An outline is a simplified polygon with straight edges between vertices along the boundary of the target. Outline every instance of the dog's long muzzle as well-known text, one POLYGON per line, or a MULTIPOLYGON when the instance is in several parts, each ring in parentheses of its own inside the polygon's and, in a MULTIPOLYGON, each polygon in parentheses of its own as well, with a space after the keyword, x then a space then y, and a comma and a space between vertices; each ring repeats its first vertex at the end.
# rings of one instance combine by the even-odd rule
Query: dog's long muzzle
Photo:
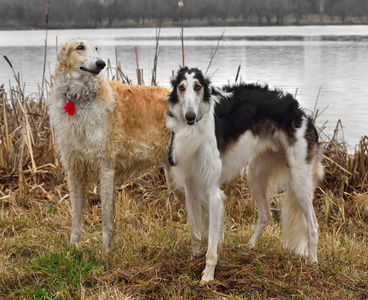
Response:
POLYGON ((88 72, 92 74, 93 75, 98 75, 102 69, 103 70, 105 68, 106 64, 103 60, 99 59, 101 60, 97 60, 93 69, 89 69, 85 67, 80 67, 80 70, 88 72))
POLYGON ((187 112, 185 115, 185 119, 187 124, 190 125, 194 125, 196 122, 196 114, 193 112, 187 112))

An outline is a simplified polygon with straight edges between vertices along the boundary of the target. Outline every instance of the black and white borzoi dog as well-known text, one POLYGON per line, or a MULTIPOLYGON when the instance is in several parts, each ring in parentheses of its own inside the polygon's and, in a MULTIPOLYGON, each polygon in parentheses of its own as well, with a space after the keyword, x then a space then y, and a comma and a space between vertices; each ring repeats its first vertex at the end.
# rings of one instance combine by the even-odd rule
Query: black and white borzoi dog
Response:
POLYGON ((200 70, 186 67, 179 70, 177 74, 171 81, 173 89, 169 97, 170 112, 167 118, 167 125, 172 131, 172 141, 169 157, 176 184, 184 188, 192 241, 192 252, 194 256, 199 250, 202 239, 208 239, 208 249, 206 255, 206 264, 202 277, 202 282, 213 280, 217 259, 217 247, 223 240, 224 201, 225 195, 220 189, 221 184, 231 181, 246 165, 249 183, 258 209, 258 220, 255 232, 248 244, 251 248, 255 246, 271 217, 267 196, 281 185, 285 188, 285 198, 282 203, 281 218, 284 245, 298 255, 308 255, 312 261, 317 262, 318 226, 313 206, 313 195, 319 181, 323 176, 323 168, 321 162, 321 148, 318 142, 318 135, 310 117, 299 107, 299 103, 290 95, 255 84, 242 83, 216 88, 210 85, 210 80, 204 76, 200 70))

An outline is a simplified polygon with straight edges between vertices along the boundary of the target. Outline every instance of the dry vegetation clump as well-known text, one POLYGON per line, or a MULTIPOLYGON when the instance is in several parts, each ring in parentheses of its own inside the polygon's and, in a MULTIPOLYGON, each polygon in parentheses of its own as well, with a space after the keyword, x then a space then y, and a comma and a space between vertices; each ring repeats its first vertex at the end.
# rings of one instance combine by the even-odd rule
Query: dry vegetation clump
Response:
POLYGON ((276 196, 272 203, 274 217, 255 250, 249 250, 244 246, 251 236, 256 226, 257 214, 244 174, 223 187, 228 197, 226 201, 225 242, 221 249, 214 282, 203 286, 199 283, 205 260, 203 247, 201 255, 192 259, 190 255, 190 235, 183 203, 178 202, 167 188, 162 170, 155 170, 136 180, 119 187, 116 202, 116 235, 111 256, 105 256, 101 251, 100 201, 95 188, 90 189, 84 215, 84 235, 78 247, 74 248, 68 244, 71 224, 69 196, 67 187, 55 147, 55 137, 50 126, 44 101, 30 99, 14 91, 9 97, 0 89, 0 297, 10 299, 225 299, 368 299, 368 245, 368 176, 366 171, 368 166, 368 137, 363 137, 354 154, 349 154, 345 146, 337 140, 337 134, 325 141, 325 154, 326 176, 316 193, 315 206, 320 227, 319 264, 311 264, 306 259, 296 257, 283 249, 279 222, 278 205, 283 195, 276 196))
POLYGON ((339 139, 339 134, 342 130, 342 126, 341 121, 338 121, 333 136, 325 144, 325 157, 326 175, 322 186, 324 190, 330 190, 336 192, 339 188, 346 192, 366 193, 368 190, 368 162, 367 158, 368 152, 368 136, 362 137, 353 154, 350 155, 346 144, 343 140, 339 139))

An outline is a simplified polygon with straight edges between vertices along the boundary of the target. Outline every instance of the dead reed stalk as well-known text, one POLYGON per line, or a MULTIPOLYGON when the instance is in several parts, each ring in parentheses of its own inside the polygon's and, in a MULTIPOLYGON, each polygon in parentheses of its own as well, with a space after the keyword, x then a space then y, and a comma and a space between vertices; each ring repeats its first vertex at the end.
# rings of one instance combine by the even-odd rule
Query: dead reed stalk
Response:
POLYGON ((181 36, 182 55, 182 66, 185 67, 185 59, 184 48, 184 44, 183 27, 183 14, 182 10, 184 5, 183 4, 183 0, 180 0, 179 3, 180 10, 181 22, 181 33, 180 38, 181 36))
POLYGON ((136 67, 137 83, 139 85, 144 85, 143 73, 143 69, 140 69, 139 66, 138 52, 137 47, 135 47, 136 63, 136 67))
POLYGON ((152 86, 156 86, 158 84, 157 81, 157 70, 159 51, 159 43, 160 37, 161 27, 156 28, 156 43, 154 60, 152 72, 151 84, 152 86))
POLYGON ((223 31, 220 37, 217 42, 215 49, 212 51, 211 49, 211 55, 209 63, 205 72, 206 75, 208 71, 212 64, 212 62, 220 46, 220 42, 221 42, 224 36, 225 31, 223 31))
POLYGON ((41 96, 40 101, 42 101, 42 99, 44 96, 45 76, 46 68, 47 48, 48 34, 49 14, 49 9, 50 5, 49 4, 49 0, 47 0, 46 11, 46 18, 45 29, 46 35, 45 39, 44 58, 43 70, 42 77, 42 81, 41 96))

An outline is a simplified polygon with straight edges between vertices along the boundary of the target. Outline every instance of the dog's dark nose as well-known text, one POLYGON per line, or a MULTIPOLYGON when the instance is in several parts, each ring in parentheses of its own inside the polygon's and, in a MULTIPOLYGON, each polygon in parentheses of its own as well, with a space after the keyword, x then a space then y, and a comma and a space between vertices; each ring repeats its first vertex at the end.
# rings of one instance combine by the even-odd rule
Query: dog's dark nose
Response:
POLYGON ((107 65, 106 64, 103 60, 98 60, 96 63, 96 68, 99 70, 105 69, 103 68, 107 65))
POLYGON ((195 122, 196 118, 196 114, 193 112, 189 112, 185 114, 185 118, 188 125, 193 125, 195 122))

